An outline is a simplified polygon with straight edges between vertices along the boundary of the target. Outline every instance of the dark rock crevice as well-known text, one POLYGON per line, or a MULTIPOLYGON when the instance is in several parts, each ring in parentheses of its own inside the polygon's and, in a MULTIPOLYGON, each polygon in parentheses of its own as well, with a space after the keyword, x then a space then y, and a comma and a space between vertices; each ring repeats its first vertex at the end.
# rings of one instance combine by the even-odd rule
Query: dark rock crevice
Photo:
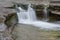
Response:
POLYGON ((8 14, 8 16, 6 16, 6 19, 4 23, 8 26, 8 28, 12 26, 17 23, 17 17, 16 13, 11 13, 13 14, 8 14))

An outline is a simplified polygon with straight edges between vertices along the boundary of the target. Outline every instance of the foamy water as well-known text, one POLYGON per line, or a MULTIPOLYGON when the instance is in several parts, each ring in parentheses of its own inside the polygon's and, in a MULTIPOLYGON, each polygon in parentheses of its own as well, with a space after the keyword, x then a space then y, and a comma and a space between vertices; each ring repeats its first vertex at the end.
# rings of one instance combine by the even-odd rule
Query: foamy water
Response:
POLYGON ((27 24, 32 25, 36 27, 39 27, 43 29, 49 29, 56 30, 60 30, 60 24, 48 23, 49 22, 37 21, 29 21, 31 22, 27 21, 19 22, 22 24, 27 24))

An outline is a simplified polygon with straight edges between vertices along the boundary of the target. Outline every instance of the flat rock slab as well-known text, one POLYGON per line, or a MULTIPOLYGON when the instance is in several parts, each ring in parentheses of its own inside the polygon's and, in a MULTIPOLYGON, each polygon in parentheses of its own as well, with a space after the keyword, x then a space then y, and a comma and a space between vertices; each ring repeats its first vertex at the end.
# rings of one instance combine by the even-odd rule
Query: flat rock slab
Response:
POLYGON ((50 11, 54 14, 56 14, 60 15, 60 10, 59 12, 55 11, 50 11))
MULTIPOLYGON (((17 24, 14 29, 13 33, 15 38, 15 40, 57 40, 59 39, 55 39, 57 38, 55 37, 59 35, 58 33, 58 32, 53 32, 55 31, 50 32, 52 31, 48 32, 50 31, 41 30, 38 28, 31 25, 18 24, 17 24), (57 34, 58 34, 58 35, 57 35, 57 34)), ((59 33, 60 33, 60 32, 59 32, 59 33)))

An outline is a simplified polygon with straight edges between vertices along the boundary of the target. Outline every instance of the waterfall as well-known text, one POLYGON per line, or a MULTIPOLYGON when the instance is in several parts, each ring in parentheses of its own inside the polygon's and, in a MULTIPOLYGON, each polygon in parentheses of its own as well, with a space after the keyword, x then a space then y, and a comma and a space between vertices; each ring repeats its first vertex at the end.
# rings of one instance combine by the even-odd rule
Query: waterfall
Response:
POLYGON ((43 12, 43 19, 44 21, 48 21, 48 14, 47 7, 44 7, 43 12))
POLYGON ((18 22, 18 23, 27 24, 33 25, 33 26, 45 29, 49 29, 56 30, 60 30, 60 24, 58 24, 46 22, 48 20, 48 16, 47 13, 48 15, 47 11, 47 7, 44 8, 44 17, 45 21, 40 21, 42 20, 39 21, 37 20, 35 12, 33 8, 31 8, 31 3, 30 5, 29 3, 28 8, 29 9, 25 10, 20 7, 17 7, 18 11, 17 9, 18 22))
POLYGON ((27 14, 29 15, 30 21, 34 21, 37 20, 35 11, 32 7, 31 9, 31 4, 29 4, 28 7, 28 13, 27 14))
POLYGON ((18 19, 18 23, 28 21, 28 22, 37 20, 36 17, 34 9, 31 7, 31 4, 28 5, 28 10, 25 10, 20 7, 18 7, 19 13, 17 10, 18 19))

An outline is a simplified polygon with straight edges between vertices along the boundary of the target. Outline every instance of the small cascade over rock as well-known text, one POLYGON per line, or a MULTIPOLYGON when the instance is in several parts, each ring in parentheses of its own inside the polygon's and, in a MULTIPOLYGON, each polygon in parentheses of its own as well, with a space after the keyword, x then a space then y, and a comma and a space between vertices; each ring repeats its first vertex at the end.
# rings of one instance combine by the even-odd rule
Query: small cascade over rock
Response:
POLYGON ((47 8, 48 8, 47 4, 44 4, 43 15, 43 21, 48 21, 48 16, 49 16, 47 8))
MULTIPOLYGON (((35 11, 31 6, 31 4, 29 4, 28 7, 28 9, 26 10, 21 7, 22 5, 18 7, 17 5, 17 7, 18 11, 17 9, 18 22, 18 23, 27 24, 28 24, 44 29, 42 28, 55 30, 60 30, 60 24, 50 23, 45 21, 48 21, 48 18, 47 7, 44 8, 44 14, 43 12, 44 16, 44 21, 39 20, 41 21, 37 20, 36 16, 35 11)), ((24 6, 23 5, 23 7, 24 7, 24 6)))
POLYGON ((48 14, 47 7, 44 7, 43 11, 43 15, 44 19, 42 20, 47 21, 48 21, 48 14))
POLYGON ((27 10, 23 9, 20 7, 18 7, 19 12, 17 12, 18 18, 18 23, 28 21, 28 22, 37 20, 36 15, 34 10, 31 6, 31 3, 30 5, 29 3, 28 8, 27 10))

